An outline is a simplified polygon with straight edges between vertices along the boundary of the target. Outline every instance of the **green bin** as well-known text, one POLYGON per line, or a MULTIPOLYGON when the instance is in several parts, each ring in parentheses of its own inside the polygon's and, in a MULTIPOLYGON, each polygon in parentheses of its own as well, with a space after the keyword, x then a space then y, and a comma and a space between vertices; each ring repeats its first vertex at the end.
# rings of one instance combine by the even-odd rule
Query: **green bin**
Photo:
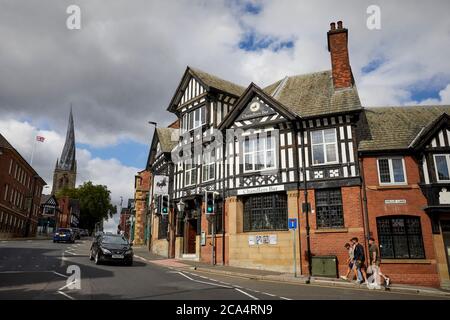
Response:
POLYGON ((338 278, 338 261, 336 256, 313 256, 312 258, 311 256, 312 264, 312 275, 315 276, 338 278))

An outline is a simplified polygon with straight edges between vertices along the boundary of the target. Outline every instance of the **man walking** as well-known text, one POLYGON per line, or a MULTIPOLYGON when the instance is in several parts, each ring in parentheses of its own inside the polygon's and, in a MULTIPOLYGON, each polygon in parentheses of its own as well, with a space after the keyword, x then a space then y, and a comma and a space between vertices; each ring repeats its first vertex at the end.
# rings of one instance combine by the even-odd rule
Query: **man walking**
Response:
POLYGON ((380 265, 381 261, 379 247, 375 242, 375 240, 372 236, 370 239, 369 237, 369 256, 370 264, 372 271, 371 282, 373 282, 369 285, 377 289, 380 289, 381 279, 380 277, 383 277, 385 282, 385 287, 388 287, 390 283, 390 279, 388 277, 381 273, 380 265))
POLYGON ((358 277, 357 283, 360 284, 364 281, 363 280, 367 283, 367 277, 364 264, 365 260, 365 255, 363 246, 360 244, 357 237, 352 237, 351 241, 354 246, 354 262, 357 272, 357 279, 358 277))
MULTIPOLYGON (((344 246, 347 251, 349 256, 347 260, 348 267, 347 272, 345 276, 341 276, 342 279, 347 280, 348 280, 348 277, 353 270, 355 269, 354 266, 354 247, 348 243, 347 242, 344 246)), ((355 274, 355 272, 353 272, 351 279, 352 281, 355 274)))

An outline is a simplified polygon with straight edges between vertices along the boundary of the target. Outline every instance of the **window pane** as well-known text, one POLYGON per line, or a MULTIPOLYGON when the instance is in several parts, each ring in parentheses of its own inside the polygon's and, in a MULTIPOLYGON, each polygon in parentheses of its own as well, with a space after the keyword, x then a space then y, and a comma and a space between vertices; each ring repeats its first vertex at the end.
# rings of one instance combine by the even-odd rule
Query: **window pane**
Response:
POLYGON ((405 235, 397 235, 393 237, 394 243, 395 254, 395 258, 409 258, 408 245, 407 240, 407 236, 405 235))
POLYGON ((422 237, 418 235, 409 235, 408 238, 409 250, 410 254, 410 258, 415 259, 425 258, 424 253, 423 245, 422 241, 422 237))
POLYGON ((394 258, 394 252, 392 236, 388 235, 379 235, 380 253, 381 257, 384 258, 394 258))
POLYGON ((327 144, 326 147, 327 162, 330 162, 337 161, 337 157, 335 144, 327 144))
POLYGON ((245 170, 252 170, 253 168, 253 163, 251 162, 253 162, 252 158, 253 160, 252 154, 246 154, 245 157, 245 170))
POLYGON ((311 132, 311 136, 312 144, 318 144, 323 143, 323 135, 321 130, 317 131, 313 131, 311 132))
POLYGON ((213 163, 214 164, 210 164, 209 167, 209 179, 214 179, 215 173, 215 164, 213 163))
POLYGON ((201 108, 201 123, 204 124, 206 123, 206 107, 204 106, 202 107, 201 108))
POLYGON ((267 194, 265 195, 256 195, 248 197, 244 199, 244 231, 275 230, 287 230, 287 199, 286 194, 267 194))
POLYGON ((403 167, 403 163, 402 159, 392 159, 392 163, 394 178, 394 182, 398 182, 397 183, 401 182, 405 182, 404 172, 403 167))
POLYGON ((189 130, 194 128, 194 116, 192 112, 190 112, 188 116, 189 118, 189 130))
POLYGON ((267 151, 267 167, 275 167, 275 160, 274 153, 273 151, 269 151, 268 153, 267 151))
POLYGON ((251 151, 251 142, 249 138, 250 137, 245 137, 244 144, 244 152, 247 153, 251 151))
POLYGON ((336 142, 336 140, 335 129, 326 129, 328 130, 324 130, 324 133, 325 143, 332 143, 336 142))
POLYGON ((264 154, 264 152, 257 152, 256 155, 257 161, 255 165, 255 170, 260 170, 264 169, 265 165, 264 154))
POLYGON ((390 178, 389 167, 388 159, 379 159, 378 161, 380 178, 380 182, 383 183, 389 183, 391 182, 390 178))
POLYGON ((313 156, 313 164, 323 164, 325 161, 324 154, 323 145, 314 145, 316 146, 312 146, 313 156))
POLYGON ((448 180, 450 179, 449 176, 448 168, 446 158, 445 156, 435 156, 436 163, 438 175, 438 179, 441 180, 448 180))
POLYGON ((339 228, 344 227, 344 222, 342 206, 342 198, 340 189, 327 189, 323 190, 316 190, 315 194, 316 200, 316 220, 317 228, 339 228))

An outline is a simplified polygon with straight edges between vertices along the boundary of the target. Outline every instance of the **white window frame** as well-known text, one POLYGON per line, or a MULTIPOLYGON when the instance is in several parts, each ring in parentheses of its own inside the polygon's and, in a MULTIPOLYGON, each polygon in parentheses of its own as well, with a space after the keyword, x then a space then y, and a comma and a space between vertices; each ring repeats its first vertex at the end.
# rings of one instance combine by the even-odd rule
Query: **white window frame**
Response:
POLYGON ((405 162, 404 157, 379 157, 381 158, 377 158, 377 168, 378 180, 380 185, 406 185, 408 184, 407 179, 405 162), (394 178, 394 174, 392 160, 402 160, 402 162, 404 181, 402 182, 395 182, 394 178), (389 172, 391 182, 381 182, 380 168, 379 161, 382 160, 388 160, 389 172))
POLYGON ((7 198, 9 190, 9 185, 7 184, 5 184, 5 190, 4 197, 4 201, 7 201, 7 198))
POLYGON ((261 137, 264 137, 264 144, 262 150, 257 150, 257 141, 261 136, 256 137, 254 134, 249 136, 245 137, 242 144, 243 156, 243 165, 244 163, 243 169, 245 173, 250 172, 273 170, 277 168, 277 158, 276 154, 277 150, 276 140, 274 135, 270 135, 272 146, 270 149, 267 148, 267 136, 268 132, 261 137), (263 152, 264 156, 264 167, 261 169, 256 169, 255 166, 257 159, 257 152, 263 152), (267 156, 268 150, 273 152, 274 161, 273 166, 267 167, 267 156), (252 151, 246 153, 245 142, 245 138, 249 137, 249 142, 252 146, 252 151), (246 169, 246 155, 251 155, 251 159, 252 159, 251 163, 252 169, 246 169))
POLYGON ((202 174, 202 182, 206 182, 211 181, 215 179, 215 175, 216 165, 215 157, 211 156, 211 153, 215 150, 210 150, 203 153, 202 174), (213 176, 212 178, 208 177, 210 176, 211 169, 212 170, 213 176), (205 173, 206 170, 206 175, 205 173))
POLYGON ((192 182, 192 172, 198 169, 194 166, 193 162, 194 163, 193 159, 187 159, 189 160, 185 160, 185 164, 184 177, 185 186, 191 186, 196 184, 196 182, 195 180, 193 184, 192 182), (191 167, 190 169, 186 169, 187 167, 187 165, 191 165, 191 167), (186 178, 188 173, 189 173, 189 182, 187 178, 186 178))
POLYGON ((443 180, 439 179, 439 175, 437 169, 436 156, 444 156, 446 160, 449 175, 450 177, 450 154, 433 154, 433 158, 435 171, 436 175, 436 181, 440 183, 446 183, 450 182, 450 178, 449 180, 443 180))
POLYGON ((312 166, 319 166, 324 165, 335 164, 339 163, 338 143, 337 138, 337 132, 336 128, 330 128, 326 129, 316 130, 310 132, 311 146, 311 160, 312 166), (324 162, 322 163, 314 163, 314 146, 318 146, 316 145, 322 145, 322 147, 324 155, 324 162), (331 145, 333 144, 335 148, 336 160, 334 161, 328 161, 327 157, 326 148, 327 145, 331 145), (325 142, 325 136, 324 134, 326 130, 332 130, 334 133, 335 142, 325 142), (318 144, 318 143, 314 144, 312 140, 312 134, 315 132, 319 132, 319 130, 322 134, 322 139, 323 142, 318 144))
POLYGON ((187 131, 191 131, 201 127, 206 124, 206 105, 203 105, 189 112, 185 115, 187 120, 187 124, 186 125, 187 131), (198 112, 200 121, 199 120, 199 125, 196 125, 195 118, 195 113, 198 112), (190 121, 190 117, 194 117, 193 122, 193 126, 191 129, 189 126, 190 121), (202 112, 205 112, 204 118, 203 116, 202 112))

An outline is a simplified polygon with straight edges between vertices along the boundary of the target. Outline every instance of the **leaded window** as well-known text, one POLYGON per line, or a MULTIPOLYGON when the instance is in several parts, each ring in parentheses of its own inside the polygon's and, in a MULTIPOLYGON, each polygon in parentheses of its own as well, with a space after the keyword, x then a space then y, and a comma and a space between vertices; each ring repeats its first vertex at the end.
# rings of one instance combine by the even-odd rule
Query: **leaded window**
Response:
POLYGON ((406 176, 404 162, 403 158, 378 158, 378 164, 379 180, 380 184, 406 184, 406 176))
POLYGON ((329 189, 317 190, 315 191, 316 207, 316 223, 318 229, 323 228, 344 228, 344 222, 341 189, 337 188, 338 189, 329 189))
POLYGON ((421 229, 420 218, 416 217, 404 217, 383 217, 377 218, 377 223, 378 233, 381 255, 382 258, 387 259, 421 259, 425 257, 422 234, 421 229))
POLYGON ((277 193, 275 194, 266 194, 254 195, 244 198, 244 232, 254 231, 277 230, 287 230, 287 219, 288 215, 287 208, 287 198, 286 194, 277 193))
POLYGON ((185 161, 185 184, 186 186, 195 185, 197 182, 197 169, 195 165, 193 165, 193 160, 191 159, 185 161))
POLYGON ((158 235, 158 239, 166 239, 168 234, 168 215, 161 215, 159 216, 158 235))
POLYGON ((338 162, 338 153, 337 144, 336 129, 332 128, 334 129, 316 130, 311 132, 311 136, 312 154, 313 165, 336 163, 338 162))

